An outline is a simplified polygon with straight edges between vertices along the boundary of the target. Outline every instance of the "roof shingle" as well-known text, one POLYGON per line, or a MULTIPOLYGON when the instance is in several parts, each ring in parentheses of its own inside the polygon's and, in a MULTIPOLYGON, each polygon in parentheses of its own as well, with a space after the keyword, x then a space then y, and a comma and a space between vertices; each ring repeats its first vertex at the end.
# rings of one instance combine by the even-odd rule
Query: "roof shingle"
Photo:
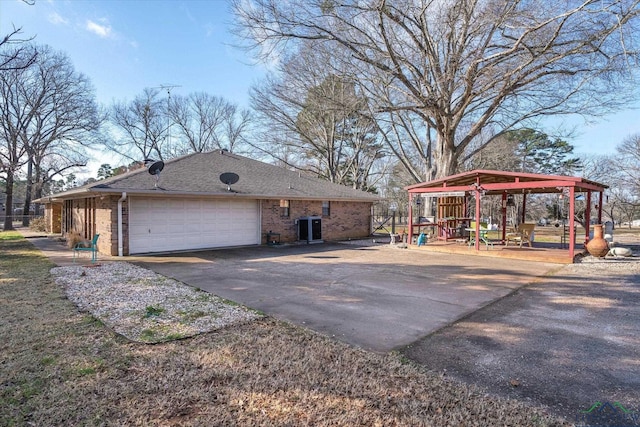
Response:
POLYGON ((224 151, 215 151, 204 153, 198 153, 167 161, 156 183, 156 177, 149 174, 145 168, 134 171, 51 196, 52 200, 86 196, 86 193, 117 193, 126 192, 132 194, 223 196, 254 198, 370 201, 380 200, 380 196, 330 182, 224 151), (227 185, 220 180, 220 174, 231 171, 239 176, 239 181, 231 186, 231 191, 227 190, 227 185))

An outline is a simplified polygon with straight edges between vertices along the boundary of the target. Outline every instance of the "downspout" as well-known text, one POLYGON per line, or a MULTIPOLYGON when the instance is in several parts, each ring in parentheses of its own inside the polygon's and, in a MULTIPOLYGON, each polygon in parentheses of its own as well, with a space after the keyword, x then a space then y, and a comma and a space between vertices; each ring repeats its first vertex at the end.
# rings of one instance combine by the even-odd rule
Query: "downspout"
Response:
POLYGON ((121 257, 123 256, 123 239, 122 216, 122 205, 123 201, 125 201, 127 197, 127 193, 123 192, 121 197, 118 201, 117 209, 118 221, 118 256, 121 257))

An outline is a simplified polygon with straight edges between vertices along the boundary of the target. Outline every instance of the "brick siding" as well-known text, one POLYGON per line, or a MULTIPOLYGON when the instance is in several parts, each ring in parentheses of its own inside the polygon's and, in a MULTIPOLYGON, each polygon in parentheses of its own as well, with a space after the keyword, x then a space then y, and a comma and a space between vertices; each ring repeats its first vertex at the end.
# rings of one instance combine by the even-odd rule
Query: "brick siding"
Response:
MULTIPOLYGON (((92 239, 94 234, 100 234, 98 241, 98 251, 101 253, 114 256, 118 254, 117 233, 117 206, 118 196, 104 196, 102 197, 96 197, 72 200, 70 204, 71 212, 66 212, 69 207, 66 203, 62 205, 61 220, 62 227, 61 231, 64 237, 70 233, 77 233, 87 240, 92 239), (68 227, 65 220, 69 215, 70 223, 70 227, 68 227)), ((55 211, 52 208, 53 204, 47 204, 45 215, 55 215, 55 211)), ((123 206, 123 222, 126 221, 127 209, 126 210, 126 202, 123 206)), ((124 228, 126 234, 126 222, 124 228)))
MULTIPOLYGON (((280 205, 280 200, 262 200, 262 234, 269 232, 280 233, 281 242, 293 242, 298 240, 298 229, 297 220, 302 217, 317 216, 322 218, 322 240, 345 240, 351 238, 361 238, 371 235, 371 209, 372 203, 366 202, 344 202, 330 201, 330 216, 322 216, 322 201, 310 201, 290 200, 289 217, 282 216, 282 209, 280 205)), ((262 244, 266 244, 266 236, 263 234, 262 244)))
MULTIPOLYGON (((298 241, 297 219, 310 216, 322 217, 322 240, 342 240, 365 237, 371 234, 371 202, 330 202, 330 216, 322 216, 322 201, 290 200, 289 217, 282 216, 280 200, 261 200, 261 228, 263 233, 262 244, 267 244, 265 233, 269 232, 280 233, 281 243, 298 241)), ((100 253, 118 256, 118 213, 117 204, 119 197, 114 195, 71 200, 71 212, 67 213, 68 204, 63 204, 61 218, 63 236, 71 232, 76 232, 87 239, 91 239, 95 233, 99 233, 98 248, 100 253), (66 215, 71 215, 71 229, 64 229, 66 215)), ((129 255, 128 231, 128 201, 124 201, 122 210, 123 220, 123 255, 129 255)), ((55 215, 55 211, 51 211, 52 203, 46 206, 46 215, 55 215)))

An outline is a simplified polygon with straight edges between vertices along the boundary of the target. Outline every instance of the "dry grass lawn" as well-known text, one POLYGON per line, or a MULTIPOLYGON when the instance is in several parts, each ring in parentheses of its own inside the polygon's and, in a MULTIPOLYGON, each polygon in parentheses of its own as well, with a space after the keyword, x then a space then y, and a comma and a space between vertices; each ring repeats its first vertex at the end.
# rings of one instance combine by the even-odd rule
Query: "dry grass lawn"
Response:
POLYGON ((17 233, 1 232, 0 237, 0 425, 226 425, 324 425, 409 426, 480 425, 489 426, 564 425, 563 421, 548 417, 541 411, 513 401, 498 400, 467 386, 448 381, 425 371, 395 354, 381 355, 362 351, 303 329, 269 318, 188 339, 153 345, 134 343, 114 333, 87 314, 79 312, 48 275, 52 264, 17 233))

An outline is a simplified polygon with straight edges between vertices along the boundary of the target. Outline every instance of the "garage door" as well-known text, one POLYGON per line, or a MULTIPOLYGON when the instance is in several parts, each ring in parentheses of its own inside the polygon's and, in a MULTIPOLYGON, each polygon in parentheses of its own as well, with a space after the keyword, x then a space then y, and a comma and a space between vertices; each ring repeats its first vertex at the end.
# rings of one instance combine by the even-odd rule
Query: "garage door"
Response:
POLYGON ((258 244, 260 243, 258 200, 190 199, 133 198, 129 198, 129 254, 172 251, 258 244))

